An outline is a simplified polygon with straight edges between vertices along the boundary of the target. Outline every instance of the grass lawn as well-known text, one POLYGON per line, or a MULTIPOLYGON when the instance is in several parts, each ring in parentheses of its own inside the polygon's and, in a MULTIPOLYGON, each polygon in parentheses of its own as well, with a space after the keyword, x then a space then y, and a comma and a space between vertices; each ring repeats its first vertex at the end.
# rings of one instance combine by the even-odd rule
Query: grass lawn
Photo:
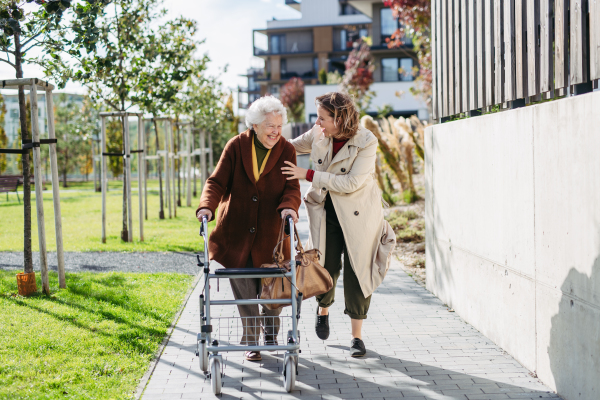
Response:
MULTIPOLYGON (((164 220, 158 220, 159 205, 158 181, 148 181, 148 220, 144 221, 144 242, 139 242, 138 194, 133 189, 137 187, 137 180, 132 184, 133 229, 133 243, 121 242, 120 235, 122 224, 122 200, 121 181, 110 181, 107 196, 107 243, 101 243, 101 194, 93 191, 93 182, 71 184, 66 190, 61 187, 60 195, 64 246, 65 251, 124 251, 128 252, 147 251, 203 251, 203 244, 198 234, 199 224, 194 215, 199 198, 192 199, 192 207, 177 207, 177 218, 169 219, 166 206, 164 220)), ((23 206, 17 202, 16 194, 11 193, 7 202, 4 193, 0 193, 0 251, 23 251, 23 206)), ((56 251, 56 246, 51 185, 49 182, 43 195, 47 245, 49 251, 56 251)), ((35 206, 32 202, 32 243, 34 251, 38 250, 37 220, 35 206)), ((185 204, 185 197, 182 191, 182 204, 185 204)), ((35 193, 32 189, 32 199, 35 199, 35 193)))
MULTIPOLYGON (((144 375, 192 281, 192 276, 177 274, 89 273, 67 274, 67 289, 58 291, 57 273, 50 272, 50 282, 53 295, 49 297, 40 294, 25 298, 17 295, 15 271, 0 271, 0 395, 0 399, 130 399, 140 379, 144 375)), ((38 276, 38 288, 42 284, 38 276)))

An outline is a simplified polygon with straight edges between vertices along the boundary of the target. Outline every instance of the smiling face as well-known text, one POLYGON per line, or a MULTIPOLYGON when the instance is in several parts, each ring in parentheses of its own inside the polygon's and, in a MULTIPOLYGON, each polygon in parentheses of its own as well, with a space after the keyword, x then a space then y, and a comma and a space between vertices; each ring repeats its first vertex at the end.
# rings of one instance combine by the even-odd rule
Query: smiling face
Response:
POLYGON ((281 137, 282 131, 283 119, 282 115, 273 112, 266 114, 266 119, 259 124, 253 124, 253 128, 257 134, 259 141, 268 149, 272 149, 277 143, 281 137))
POLYGON ((316 123, 316 125, 320 126, 321 130, 326 137, 331 137, 336 135, 340 132, 338 128, 334 122, 334 119, 328 111, 322 107, 318 106, 317 109, 317 113, 318 117, 316 123))

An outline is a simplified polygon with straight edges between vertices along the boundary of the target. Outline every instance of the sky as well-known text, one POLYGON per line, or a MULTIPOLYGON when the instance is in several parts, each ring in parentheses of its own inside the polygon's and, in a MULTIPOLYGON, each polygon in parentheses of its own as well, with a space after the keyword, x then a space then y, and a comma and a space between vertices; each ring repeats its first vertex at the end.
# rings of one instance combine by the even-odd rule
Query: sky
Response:
MULTIPOLYGON (((205 43, 199 47, 199 55, 207 53, 211 59, 208 71, 209 75, 217 75, 221 73, 224 66, 228 64, 228 72, 222 75, 221 80, 226 88, 236 89, 238 85, 247 86, 247 79, 238 75, 246 73, 247 68, 261 64, 259 59, 253 58, 252 35, 252 29, 266 28, 267 20, 275 19, 292 19, 300 17, 300 13, 285 4, 284 0, 165 0, 164 6, 168 11, 168 18, 175 18, 182 15, 188 18, 195 19, 198 23, 198 39, 206 39, 205 43)), ((14 78, 16 72, 8 64, 0 63, 0 76, 8 78, 14 78)), ((41 70, 34 66, 24 66, 24 77, 43 77, 41 70)), ((69 82, 64 91, 74 93, 84 93, 85 89, 78 84, 69 82)))

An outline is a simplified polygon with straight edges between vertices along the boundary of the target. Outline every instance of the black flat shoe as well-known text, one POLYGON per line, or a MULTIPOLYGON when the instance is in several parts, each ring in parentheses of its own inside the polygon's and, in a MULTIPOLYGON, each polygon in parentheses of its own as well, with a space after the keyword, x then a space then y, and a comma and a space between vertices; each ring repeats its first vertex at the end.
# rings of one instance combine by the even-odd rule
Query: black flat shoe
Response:
POLYGON ((317 307, 317 313, 315 325, 315 331, 318 337, 322 340, 327 340, 329 336, 330 332, 328 317, 328 315, 320 315, 318 314, 319 310, 319 307, 317 307))
POLYGON ((350 348, 349 350, 352 357, 361 357, 365 355, 366 353, 366 349, 364 343, 361 339, 357 338, 353 338, 351 342, 350 348))

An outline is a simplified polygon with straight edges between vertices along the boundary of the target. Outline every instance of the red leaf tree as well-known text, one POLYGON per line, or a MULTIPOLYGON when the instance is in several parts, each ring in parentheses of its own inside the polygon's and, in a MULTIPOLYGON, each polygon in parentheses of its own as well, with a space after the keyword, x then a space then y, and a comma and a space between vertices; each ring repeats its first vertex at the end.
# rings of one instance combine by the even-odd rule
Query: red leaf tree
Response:
POLYGON ((394 18, 398 19, 401 24, 401 28, 397 30, 389 39, 386 39, 389 48, 400 47, 403 43, 403 38, 408 35, 412 36, 414 45, 417 52, 419 64, 419 76, 416 78, 417 86, 413 93, 421 96, 431 106, 432 76, 430 32, 431 15, 430 0, 384 0, 384 6, 391 8, 394 18))
POLYGON ((284 106, 288 108, 289 115, 292 122, 303 122, 304 118, 304 83, 301 78, 293 77, 280 89, 280 99, 284 106))
POLYGON ((354 48, 350 53, 345 63, 345 72, 342 80, 341 87, 342 91, 346 92, 354 97, 357 106, 363 115, 369 106, 374 93, 369 91, 369 89, 374 80, 373 77, 373 72, 375 68, 369 46, 361 40, 354 44, 354 48))

